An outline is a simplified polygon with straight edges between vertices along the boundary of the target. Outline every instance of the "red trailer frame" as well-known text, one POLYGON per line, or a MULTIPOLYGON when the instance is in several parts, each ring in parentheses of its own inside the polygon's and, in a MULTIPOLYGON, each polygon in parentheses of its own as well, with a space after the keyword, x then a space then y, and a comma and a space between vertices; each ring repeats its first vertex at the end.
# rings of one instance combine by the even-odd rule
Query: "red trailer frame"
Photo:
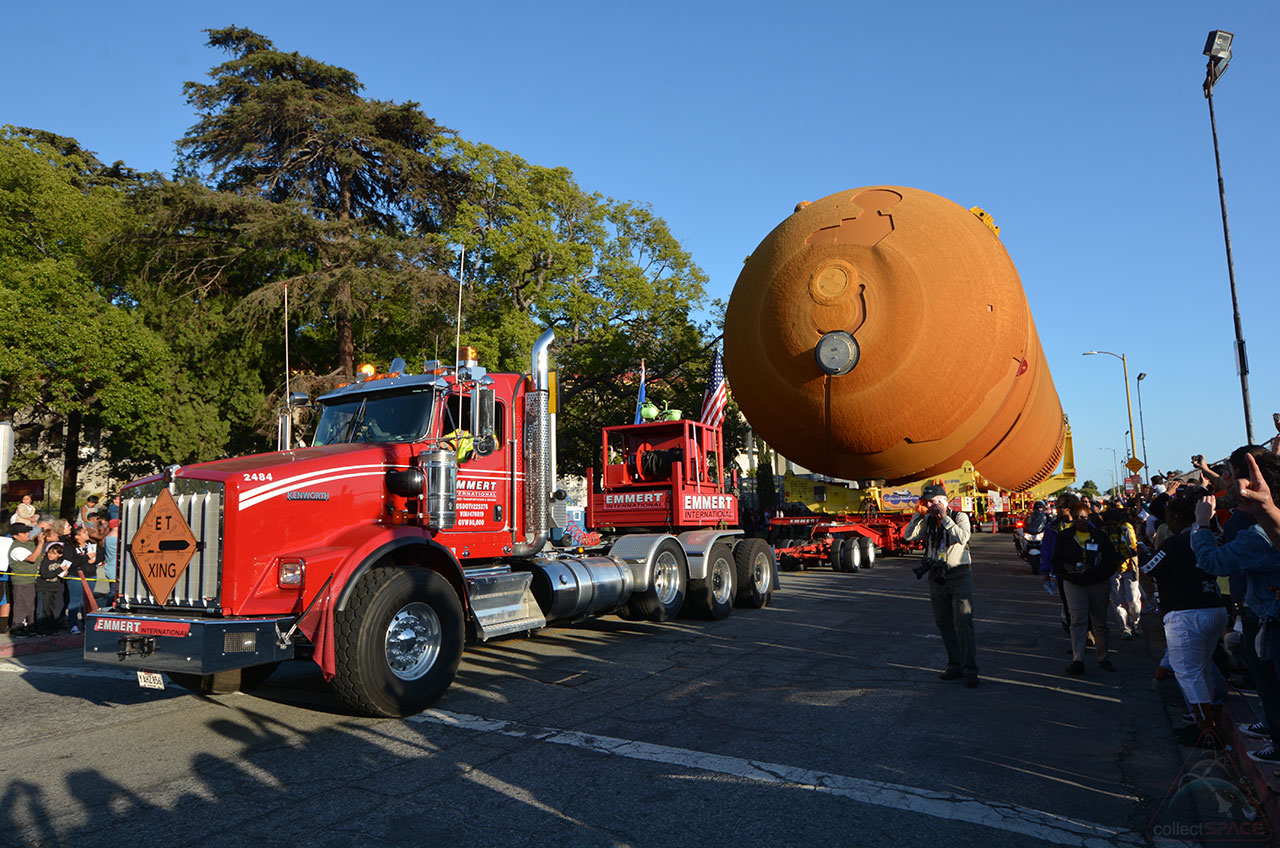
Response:
POLYGON ((690 420, 648 422, 604 428, 602 436, 603 475, 601 489, 596 491, 594 469, 587 469, 588 493, 584 523, 590 528, 644 527, 657 528, 729 527, 738 525, 738 498, 726 490, 721 429, 690 420))

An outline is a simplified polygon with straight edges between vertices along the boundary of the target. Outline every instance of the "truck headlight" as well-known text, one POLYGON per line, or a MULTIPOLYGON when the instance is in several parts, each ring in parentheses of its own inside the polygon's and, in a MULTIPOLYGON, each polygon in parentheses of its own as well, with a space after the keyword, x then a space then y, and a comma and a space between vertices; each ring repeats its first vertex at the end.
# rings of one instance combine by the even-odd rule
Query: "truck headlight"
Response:
POLYGON ((302 587, 305 579, 305 561, 299 558, 282 558, 277 561, 277 587, 283 589, 292 589, 302 587))

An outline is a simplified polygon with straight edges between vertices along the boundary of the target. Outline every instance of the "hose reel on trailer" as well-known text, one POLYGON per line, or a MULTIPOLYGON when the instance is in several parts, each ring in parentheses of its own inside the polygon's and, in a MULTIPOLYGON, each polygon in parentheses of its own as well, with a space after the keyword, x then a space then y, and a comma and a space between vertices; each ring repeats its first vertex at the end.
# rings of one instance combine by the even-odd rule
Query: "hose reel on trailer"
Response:
POLYGON ((645 482, 657 482, 671 479, 672 466, 675 462, 684 460, 684 451, 680 448, 656 449, 648 442, 642 442, 627 459, 628 472, 632 479, 645 482))

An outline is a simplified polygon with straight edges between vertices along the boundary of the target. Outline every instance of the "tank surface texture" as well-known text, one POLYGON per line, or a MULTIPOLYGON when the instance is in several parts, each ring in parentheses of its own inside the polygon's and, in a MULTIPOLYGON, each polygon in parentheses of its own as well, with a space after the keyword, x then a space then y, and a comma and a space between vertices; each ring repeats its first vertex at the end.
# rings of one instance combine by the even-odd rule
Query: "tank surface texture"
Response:
POLYGON ((967 459, 992 483, 1011 490, 1025 489, 1050 476, 1061 457, 1064 434, 1062 410, 1017 271, 995 231, 972 212, 938 195, 910 187, 881 186, 852 189, 800 206, 762 241, 744 265, 732 293, 725 321, 725 372, 740 408, 755 431, 784 456, 815 472, 846 479, 883 479, 891 484, 955 470, 967 459), (821 367, 816 349, 827 334, 837 350, 856 350, 856 364, 844 374, 821 367))

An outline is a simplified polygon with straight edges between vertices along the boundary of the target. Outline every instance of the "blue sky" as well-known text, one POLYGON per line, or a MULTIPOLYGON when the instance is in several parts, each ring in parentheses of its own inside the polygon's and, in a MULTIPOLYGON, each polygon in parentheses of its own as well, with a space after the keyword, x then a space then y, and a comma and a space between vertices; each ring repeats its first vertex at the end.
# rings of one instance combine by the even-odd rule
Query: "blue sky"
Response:
MULTIPOLYGON (((356 71, 371 98, 419 101, 426 113, 463 136, 508 149, 538 164, 569 166, 585 189, 652 204, 711 277, 710 294, 727 300, 743 258, 799 201, 862 185, 895 184, 922 188, 991 212, 1022 278, 1064 407, 1072 420, 1080 478, 1111 484, 1113 448, 1124 458, 1127 423, 1120 361, 1079 354, 1095 348, 1128 354, 1132 382, 1141 371, 1147 454, 1153 469, 1187 468, 1192 452, 1221 457, 1245 440, 1241 394, 1233 357, 1234 338, 1201 51, 1212 28, 1235 32, 1234 59, 1214 93, 1239 297, 1250 362, 1255 439, 1276 434, 1270 415, 1280 409, 1280 332, 1275 331, 1277 215, 1280 187, 1280 2, 989 2, 633 3, 233 2, 192 4, 70 2, 7 7, 0 122, 71 134, 106 160, 170 172, 174 142, 195 120, 180 91, 183 81, 201 79, 222 56, 204 47, 203 28, 235 24, 256 29, 277 44, 356 71)), ((976 339, 954 357, 979 356, 983 340, 976 339)))

